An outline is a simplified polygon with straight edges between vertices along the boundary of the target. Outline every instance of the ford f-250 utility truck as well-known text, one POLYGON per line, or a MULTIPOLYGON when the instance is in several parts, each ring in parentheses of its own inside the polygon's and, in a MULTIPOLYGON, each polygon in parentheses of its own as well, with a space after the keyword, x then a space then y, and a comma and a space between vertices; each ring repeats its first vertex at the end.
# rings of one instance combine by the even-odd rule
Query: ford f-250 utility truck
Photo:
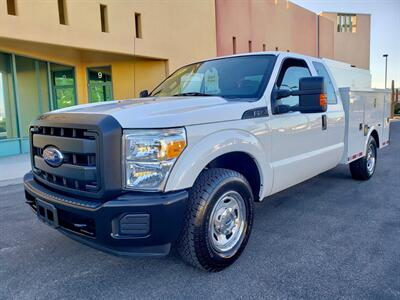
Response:
POLYGON ((376 169, 377 149, 386 146, 389 141, 389 124, 386 93, 382 91, 356 91, 337 88, 329 70, 323 60, 291 53, 263 52, 218 58, 187 65, 176 71, 150 93, 143 91, 140 99, 81 105, 44 114, 31 124, 30 131, 32 170, 24 178, 27 203, 34 209, 39 219, 52 226, 71 238, 101 250, 120 255, 165 255, 169 253, 171 245, 175 245, 183 259, 190 264, 211 271, 219 271, 230 265, 240 256, 248 241, 253 223, 253 203, 332 168, 341 163, 350 164, 351 175, 357 180, 368 180, 376 169))

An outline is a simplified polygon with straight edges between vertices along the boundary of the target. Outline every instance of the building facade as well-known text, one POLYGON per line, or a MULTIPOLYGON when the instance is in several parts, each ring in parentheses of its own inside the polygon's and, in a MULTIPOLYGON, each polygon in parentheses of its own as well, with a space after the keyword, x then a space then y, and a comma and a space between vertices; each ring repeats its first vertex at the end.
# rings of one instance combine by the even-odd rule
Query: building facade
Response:
POLYGON ((49 1, 27 0, 0 0, 0 156, 28 152, 28 128, 30 121, 43 112, 82 103, 132 98, 137 96, 142 89, 151 89, 174 69, 190 62, 216 56, 215 0, 187 1, 175 0, 159 1, 136 0, 132 1, 96 0, 79 1, 75 0, 53 0, 49 1))
POLYGON ((78 104, 138 97, 141 90, 151 89, 179 66, 207 58, 235 53, 275 50, 291 51, 309 55, 341 60, 365 68, 369 68, 369 16, 339 15, 330 12, 317 15, 286 0, 123 0, 0 0, 0 156, 29 152, 28 141, 28 129, 30 121, 45 112, 78 104), (368 46, 368 52, 360 55, 360 51, 355 51, 357 45, 368 46))
POLYGON ((320 49, 319 56, 329 58, 348 63, 362 69, 369 69, 370 63, 370 34, 371 16, 367 14, 335 13, 329 12, 324 12, 319 15, 320 25, 319 23, 320 35, 319 33, 320 40, 319 47, 320 49), (328 37, 332 42, 328 42, 328 47, 323 44, 328 37))
POLYGON ((316 14, 295 4, 285 0, 246 1, 236 0, 216 0, 217 50, 218 55, 228 55, 238 53, 264 51, 290 51, 312 56, 328 58, 345 62, 364 69, 369 69, 370 49, 370 15, 364 14, 322 13, 316 14))

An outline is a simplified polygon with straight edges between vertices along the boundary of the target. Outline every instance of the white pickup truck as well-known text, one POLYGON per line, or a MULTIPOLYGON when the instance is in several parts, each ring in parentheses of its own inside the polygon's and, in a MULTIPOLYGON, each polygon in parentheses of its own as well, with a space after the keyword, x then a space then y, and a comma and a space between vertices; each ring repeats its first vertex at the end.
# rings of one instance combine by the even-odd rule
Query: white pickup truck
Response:
POLYGON ((358 180, 368 180, 375 172, 378 149, 389 144, 389 116, 388 95, 383 91, 357 91, 346 89, 338 89, 325 62, 316 58, 284 52, 264 52, 218 58, 191 64, 176 71, 150 93, 143 91, 138 99, 83 105, 44 114, 32 123, 30 130, 32 169, 24 178, 27 203, 33 208, 39 219, 70 237, 98 249, 120 255, 166 255, 175 244, 184 261, 208 271, 219 271, 233 263, 243 251, 249 238, 253 222, 253 203, 335 167, 340 163, 349 164, 352 177, 358 180))

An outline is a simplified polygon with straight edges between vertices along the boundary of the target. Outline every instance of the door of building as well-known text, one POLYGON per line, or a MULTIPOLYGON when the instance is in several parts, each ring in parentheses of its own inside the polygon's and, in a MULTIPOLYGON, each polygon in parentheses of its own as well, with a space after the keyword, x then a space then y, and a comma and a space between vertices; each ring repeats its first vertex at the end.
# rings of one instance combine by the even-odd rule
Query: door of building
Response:
POLYGON ((110 66, 106 67, 94 67, 88 68, 88 88, 89 100, 91 103, 96 102, 108 101, 113 99, 111 67, 110 66))
POLYGON ((50 65, 52 81, 53 105, 53 109, 59 109, 71 106, 76 104, 75 74, 73 67, 51 63, 50 65))

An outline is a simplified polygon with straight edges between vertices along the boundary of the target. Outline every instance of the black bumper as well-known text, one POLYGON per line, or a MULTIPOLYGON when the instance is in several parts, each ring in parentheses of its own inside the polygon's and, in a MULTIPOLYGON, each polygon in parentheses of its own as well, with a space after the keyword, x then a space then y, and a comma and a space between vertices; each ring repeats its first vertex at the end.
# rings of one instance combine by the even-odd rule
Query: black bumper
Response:
POLYGON ((46 223, 54 227, 69 237, 97 249, 117 255, 140 256, 161 256, 169 253, 171 243, 177 239, 182 227, 188 196, 188 191, 182 191, 167 193, 139 193, 129 192, 105 202, 91 199, 85 200, 67 196, 53 191, 40 184, 33 179, 32 173, 27 173, 24 178, 26 201, 36 212, 39 218, 46 223))

